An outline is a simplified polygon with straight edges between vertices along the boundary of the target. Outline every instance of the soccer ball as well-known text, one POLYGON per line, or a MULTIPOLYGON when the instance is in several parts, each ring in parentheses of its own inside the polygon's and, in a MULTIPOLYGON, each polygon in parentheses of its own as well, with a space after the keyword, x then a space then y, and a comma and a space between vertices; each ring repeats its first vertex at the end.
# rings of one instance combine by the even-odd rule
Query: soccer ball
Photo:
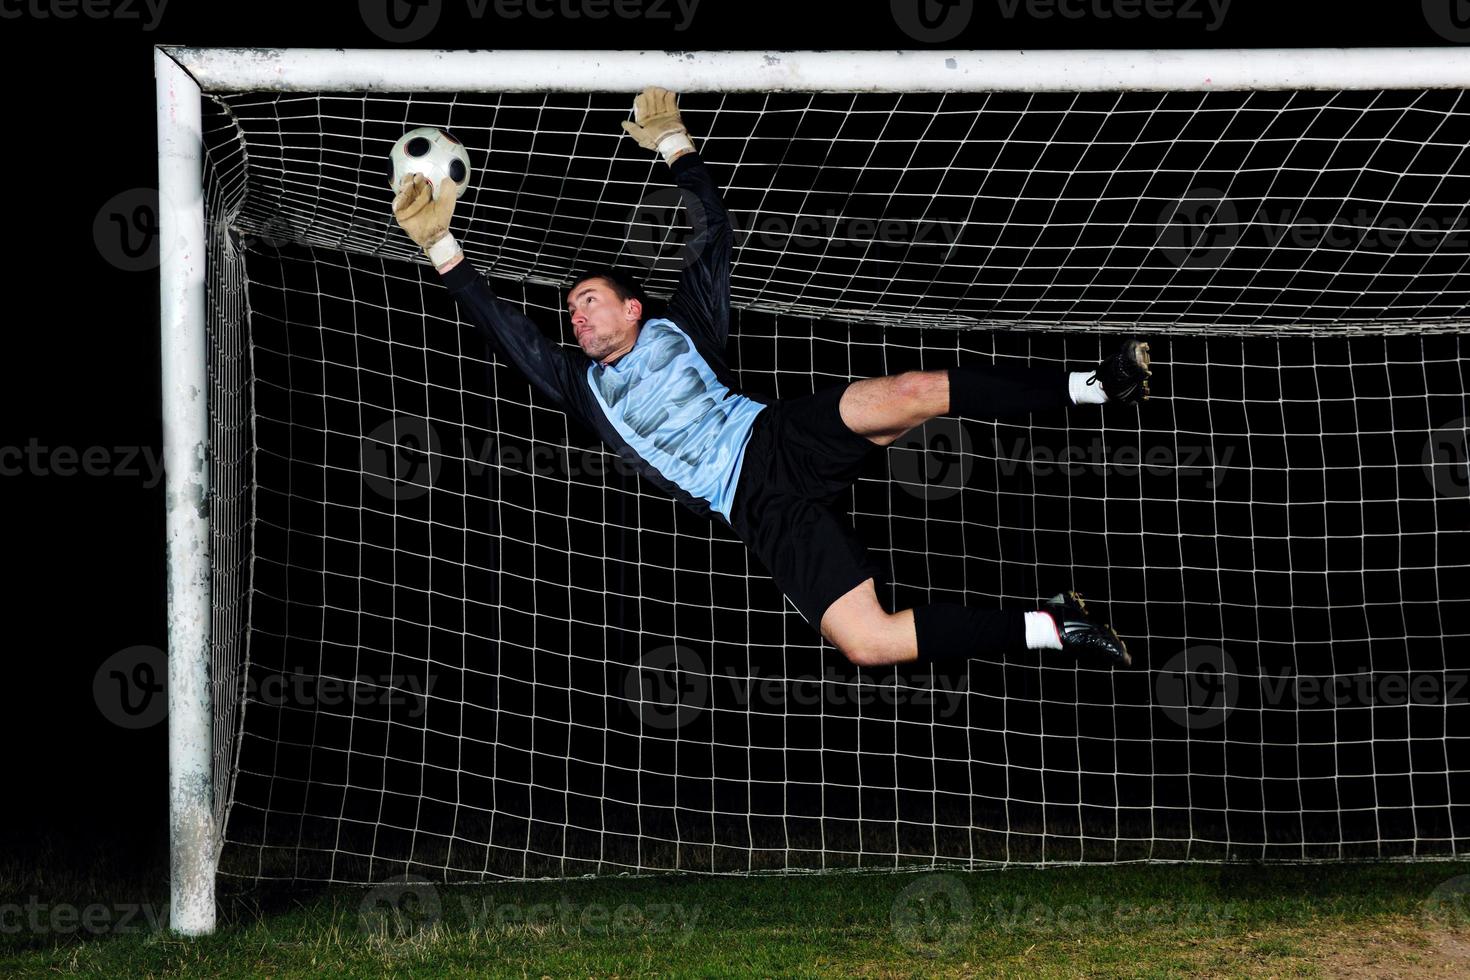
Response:
POLYGON ((391 172, 391 188, 396 196, 406 180, 414 174, 423 174, 429 181, 436 196, 441 183, 446 177, 453 182, 456 200, 468 185, 470 170, 469 156, 463 144, 448 133, 429 127, 420 127, 407 132, 395 143, 390 152, 391 172))

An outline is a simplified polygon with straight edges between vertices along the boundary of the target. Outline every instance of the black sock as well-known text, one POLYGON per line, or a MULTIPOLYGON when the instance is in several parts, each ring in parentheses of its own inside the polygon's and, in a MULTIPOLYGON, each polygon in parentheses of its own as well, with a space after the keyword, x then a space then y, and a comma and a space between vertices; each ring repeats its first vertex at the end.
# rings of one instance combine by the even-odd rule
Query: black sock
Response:
POLYGON ((1052 368, 981 366, 952 368, 948 370, 950 386, 950 415, 980 419, 1006 417, 1072 405, 1069 388, 1069 371, 1052 368))
POLYGON ((952 604, 933 604, 914 608, 918 662, 923 663, 996 654, 1013 653, 1026 650, 1024 612, 1016 610, 978 609, 952 604))

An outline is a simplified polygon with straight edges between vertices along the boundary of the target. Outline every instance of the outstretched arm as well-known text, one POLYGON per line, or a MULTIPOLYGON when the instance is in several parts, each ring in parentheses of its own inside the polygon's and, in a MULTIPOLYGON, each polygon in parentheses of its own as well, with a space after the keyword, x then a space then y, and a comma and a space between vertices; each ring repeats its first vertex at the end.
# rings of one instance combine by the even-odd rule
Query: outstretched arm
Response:
POLYGON ((730 300, 730 280, 733 233, 718 185, 693 147, 676 106, 673 92, 650 86, 635 101, 635 122, 623 122, 623 127, 644 147, 660 151, 669 165, 686 204, 694 234, 685 249, 686 260, 677 289, 669 305, 669 315, 680 324, 698 331, 722 350, 728 339, 730 300))
POLYGON ((448 230, 456 198, 447 179, 435 198, 427 180, 417 174, 393 202, 395 218, 408 234, 426 252, 457 302, 479 329, 489 347, 508 359, 535 387, 565 411, 569 407, 567 394, 575 383, 575 371, 563 350, 543 335, 538 327, 515 307, 498 297, 470 264, 448 230))

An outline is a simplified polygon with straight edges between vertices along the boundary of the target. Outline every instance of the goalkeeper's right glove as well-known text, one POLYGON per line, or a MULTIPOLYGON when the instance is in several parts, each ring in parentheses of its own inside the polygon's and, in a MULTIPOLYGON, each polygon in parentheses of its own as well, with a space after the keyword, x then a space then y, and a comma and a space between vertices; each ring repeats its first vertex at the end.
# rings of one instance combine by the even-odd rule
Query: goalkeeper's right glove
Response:
POLYGON ((412 240, 421 247, 435 268, 441 270, 457 261, 463 253, 448 230, 457 197, 451 180, 447 178, 441 183, 438 195, 434 195, 428 179, 415 173, 393 202, 394 215, 399 224, 412 240))

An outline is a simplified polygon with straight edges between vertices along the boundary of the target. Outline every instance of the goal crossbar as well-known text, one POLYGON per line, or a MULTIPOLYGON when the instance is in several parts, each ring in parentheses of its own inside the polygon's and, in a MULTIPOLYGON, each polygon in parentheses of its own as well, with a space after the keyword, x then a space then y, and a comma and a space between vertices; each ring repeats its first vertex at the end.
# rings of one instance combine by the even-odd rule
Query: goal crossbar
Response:
POLYGON ((643 51, 465 51, 160 47, 206 91, 367 91, 428 92, 485 91, 636 92, 649 85, 707 92, 888 92, 987 91, 1002 92, 1344 90, 1464 88, 1470 83, 1470 61, 1459 48, 1133 50, 685 52, 643 51))

